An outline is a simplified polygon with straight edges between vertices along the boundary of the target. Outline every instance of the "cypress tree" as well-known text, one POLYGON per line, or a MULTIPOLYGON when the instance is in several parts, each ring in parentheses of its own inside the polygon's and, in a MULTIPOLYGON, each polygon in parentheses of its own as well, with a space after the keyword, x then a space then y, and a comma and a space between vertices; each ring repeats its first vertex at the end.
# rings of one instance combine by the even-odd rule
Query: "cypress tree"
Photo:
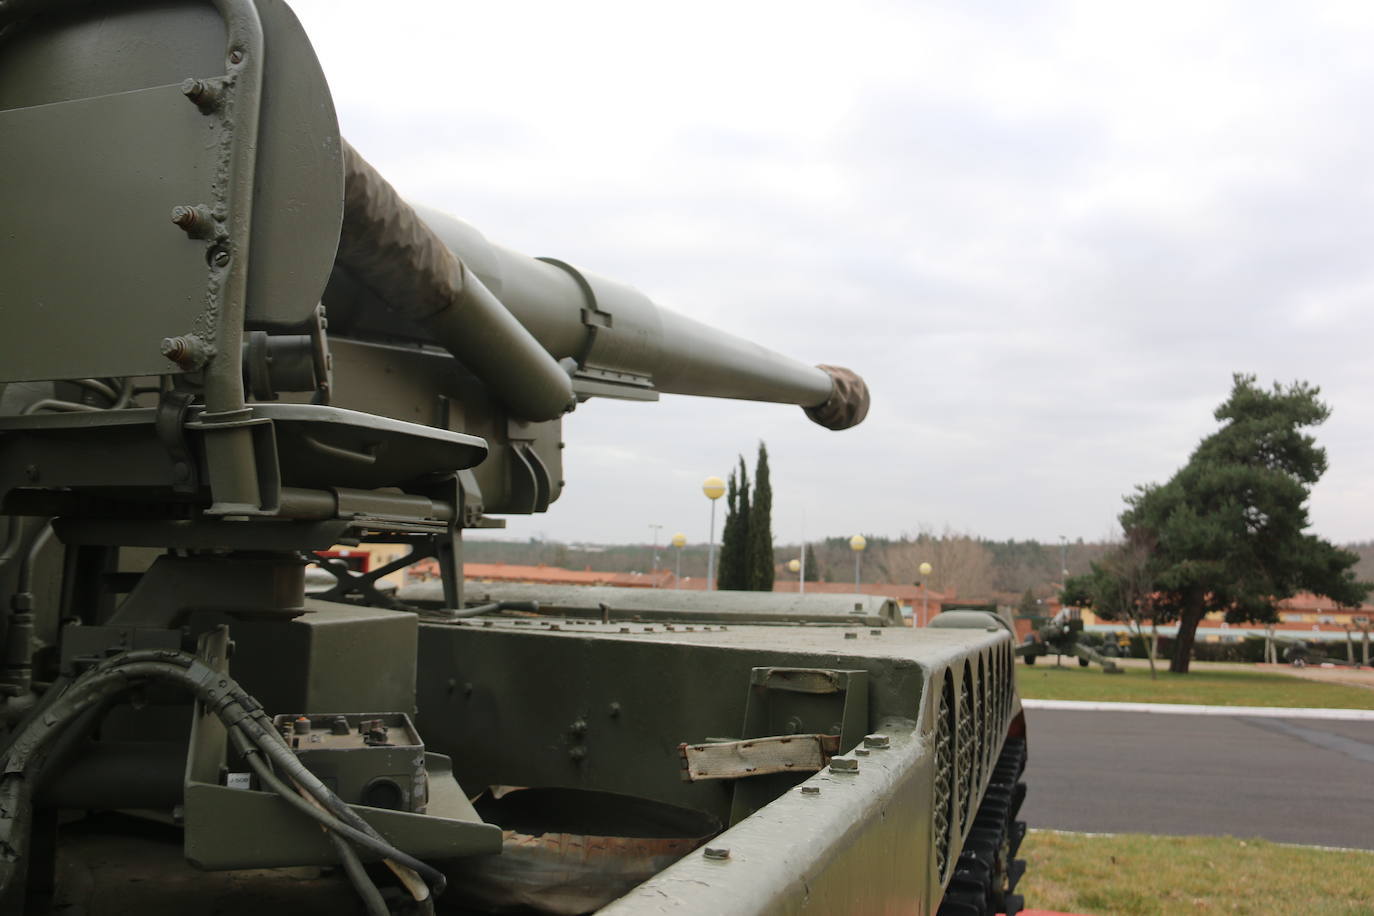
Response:
POLYGON ((727 512, 723 525, 716 565, 717 589, 731 589, 735 580, 734 564, 737 552, 734 547, 738 516, 738 482, 736 472, 732 470, 727 479, 727 512))
POLYGON ((773 591, 775 570, 771 528, 771 508, 772 498, 767 451, 765 444, 760 441, 756 466, 753 501, 750 510, 747 540, 747 563, 748 575, 746 588, 758 591, 773 591))
POLYGON ((718 588, 724 590, 738 590, 747 588, 748 577, 747 558, 750 509, 749 484, 746 469, 741 456, 738 469, 732 471, 727 481, 727 493, 728 509, 723 531, 717 568, 718 588))

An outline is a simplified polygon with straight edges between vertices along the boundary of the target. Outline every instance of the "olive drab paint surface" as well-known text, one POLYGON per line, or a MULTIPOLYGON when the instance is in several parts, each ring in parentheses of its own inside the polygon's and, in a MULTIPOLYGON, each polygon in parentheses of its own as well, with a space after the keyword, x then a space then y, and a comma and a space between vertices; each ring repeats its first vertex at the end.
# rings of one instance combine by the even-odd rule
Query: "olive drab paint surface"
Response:
POLYGON ((636 289, 559 259, 514 253, 457 219, 405 201, 340 133, 327 82, 300 23, 280 0, 41 3, 0 3, 0 743, 0 912, 370 912, 527 909, 551 913, 1015 913, 1026 737, 1014 680, 1016 648, 1006 619, 965 611, 932 628, 908 628, 895 602, 859 595, 649 594, 463 583, 462 532, 552 508, 564 487, 562 417, 603 397, 653 402, 664 392, 798 405, 819 426, 840 431, 864 421, 871 397, 861 377, 844 367, 807 365, 664 308, 636 289), (363 542, 398 545, 401 559, 367 570, 316 553, 363 542), (382 579, 417 559, 437 560, 439 580, 394 591, 382 579), (331 580, 322 593, 306 588, 309 564, 331 580))

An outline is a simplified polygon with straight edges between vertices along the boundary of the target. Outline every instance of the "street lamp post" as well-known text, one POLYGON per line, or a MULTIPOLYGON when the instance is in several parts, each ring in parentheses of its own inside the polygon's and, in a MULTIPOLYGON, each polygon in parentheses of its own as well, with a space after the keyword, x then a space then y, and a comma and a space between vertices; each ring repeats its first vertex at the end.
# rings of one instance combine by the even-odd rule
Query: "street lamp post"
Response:
POLYGON ((788 561, 787 568, 790 572, 798 574, 799 593, 804 592, 803 569, 803 562, 795 558, 788 561))
POLYGON ((928 605, 929 577, 933 569, 929 562, 922 562, 919 566, 919 570, 922 577, 922 618, 921 625, 925 626, 929 624, 928 605))
POLYGON ((861 557, 866 545, 866 539, 861 535, 857 534, 850 538, 849 545, 854 553, 855 563, 855 584, 856 592, 860 590, 861 582, 861 557))
POLYGON ((1061 542, 1061 571, 1062 579, 1066 582, 1068 577, 1067 558, 1067 537, 1060 534, 1059 538, 1061 542))
MULTIPOLYGON (((657 572, 659 565, 658 540, 658 533, 664 527, 660 524, 654 524, 650 523, 649 526, 653 532, 653 543, 651 561, 651 576, 657 572)), ((655 579, 654 587, 658 587, 655 579)))
POLYGON ((681 533, 676 533, 672 538, 671 543, 676 549, 675 588, 680 589, 681 577, 681 561, 682 549, 686 544, 687 540, 685 534, 681 533))
POLYGON ((707 590, 715 590, 715 558, 714 527, 715 505, 726 489, 725 483, 720 477, 710 476, 703 482, 702 489, 711 504, 707 586, 707 590))

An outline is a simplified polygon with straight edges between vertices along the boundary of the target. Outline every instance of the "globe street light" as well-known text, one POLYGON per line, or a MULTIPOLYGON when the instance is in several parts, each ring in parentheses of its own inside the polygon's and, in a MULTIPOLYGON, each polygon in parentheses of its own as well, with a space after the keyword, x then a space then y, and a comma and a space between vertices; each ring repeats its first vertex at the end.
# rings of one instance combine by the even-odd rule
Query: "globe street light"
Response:
POLYGON ((681 577, 681 560, 682 548, 686 545, 687 541, 685 534, 681 533, 675 533, 671 539, 671 543, 676 549, 676 559, 675 588, 680 589, 681 577))
POLYGON ((702 489, 711 504, 709 549, 708 556, 708 563, 707 590, 715 590, 715 560, 714 527, 715 504, 726 491, 726 484, 719 476, 710 476, 703 482, 702 489))
POLYGON ((929 562, 922 562, 918 568, 922 578, 922 626, 927 625, 929 620, 928 615, 928 600, 929 582, 928 580, 933 568, 929 562))
POLYGON ((787 568, 790 572, 798 574, 799 590, 799 594, 804 588, 804 584, 801 572, 802 568, 802 562, 798 559, 794 558, 787 562, 787 568))
POLYGON ((866 545, 866 539, 861 535, 857 534, 850 538, 849 545, 854 553, 855 563, 855 584, 856 592, 860 590, 861 579, 860 574, 861 557, 866 545))

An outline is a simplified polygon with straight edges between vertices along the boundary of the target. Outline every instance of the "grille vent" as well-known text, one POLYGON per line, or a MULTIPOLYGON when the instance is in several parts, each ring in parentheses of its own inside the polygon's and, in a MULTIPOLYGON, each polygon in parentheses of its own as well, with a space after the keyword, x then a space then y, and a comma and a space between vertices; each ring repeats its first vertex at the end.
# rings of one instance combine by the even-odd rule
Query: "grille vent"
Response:
POLYGON ((948 880, 951 863, 950 850, 954 819, 955 780, 954 775, 954 697, 950 674, 946 671, 936 722, 935 737, 934 825, 935 847, 937 872, 942 882, 948 880))

